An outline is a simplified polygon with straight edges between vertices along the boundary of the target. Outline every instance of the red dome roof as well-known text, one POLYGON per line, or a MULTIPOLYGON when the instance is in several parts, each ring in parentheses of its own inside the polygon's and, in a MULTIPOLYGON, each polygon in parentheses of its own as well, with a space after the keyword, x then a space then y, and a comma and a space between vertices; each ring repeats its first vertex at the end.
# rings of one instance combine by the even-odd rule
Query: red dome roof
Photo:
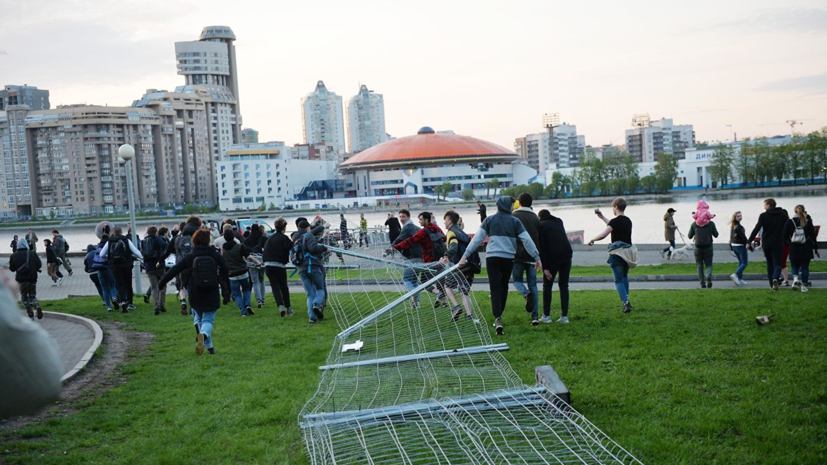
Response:
POLYGON ((509 162, 518 159, 518 155, 513 151, 493 143, 466 136, 438 134, 420 131, 418 134, 388 141, 370 148, 355 155, 340 165, 340 169, 350 169, 396 165, 408 166, 415 165, 436 165, 457 162, 493 162, 500 161, 509 162))

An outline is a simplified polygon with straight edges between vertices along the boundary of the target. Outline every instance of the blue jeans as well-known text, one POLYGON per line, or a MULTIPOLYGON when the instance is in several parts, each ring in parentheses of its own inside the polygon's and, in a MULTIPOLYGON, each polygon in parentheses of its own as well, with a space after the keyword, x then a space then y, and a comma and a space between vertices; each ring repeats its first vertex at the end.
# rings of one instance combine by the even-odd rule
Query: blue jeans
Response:
POLYGON ((264 272, 265 272, 264 268, 258 269, 251 268, 249 272, 252 279, 252 288, 254 293, 256 297, 256 301, 263 304, 265 301, 265 295, 266 291, 265 287, 264 272))
POLYGON ((670 246, 663 249, 663 253, 665 253, 667 257, 671 257, 672 252, 670 251, 675 249, 675 240, 673 239, 674 240, 670 240, 667 242, 671 245, 670 246))
POLYGON ((791 260, 792 271, 792 275, 798 277, 800 282, 806 284, 809 280, 809 269, 810 259, 800 261, 796 260, 795 261, 791 260))
POLYGON ((208 349, 213 348, 213 343, 211 335, 213 329, 217 311, 201 312, 193 309, 194 319, 200 333, 205 335, 205 342, 204 346, 208 349))
POLYGON ((525 297, 530 292, 533 296, 533 303, 532 316, 536 318, 538 315, 539 305, 537 281, 536 272, 533 263, 524 263, 515 261, 512 270, 512 277, 515 288, 525 297), (528 287, 527 289, 523 283, 523 274, 525 274, 528 287))
POLYGON ((629 301, 629 283, 628 274, 629 266, 623 259, 615 255, 610 255, 608 262, 610 265, 614 278, 616 288, 619 296, 622 302, 625 303, 629 301))
POLYGON ((97 271, 98 279, 100 283, 102 294, 102 298, 107 308, 108 309, 112 309, 112 301, 117 301, 117 294, 114 276, 110 269, 102 269, 97 271))
MULTIPOLYGON (((407 289, 411 291, 419 286, 418 272, 412 268, 406 266, 403 272, 403 282, 407 289)), ((414 301, 418 301, 419 294, 414 294, 414 301)), ((421 263, 421 261, 411 261, 417 263, 421 263)))
POLYGON ((747 266, 749 261, 748 256, 748 251, 746 246, 733 246, 732 248, 739 262, 739 265, 735 273, 736 277, 740 280, 743 279, 743 272, 747 266))
POLYGON ((299 275, 307 294, 307 301, 308 315, 310 319, 316 319, 315 315, 312 310, 314 305, 321 307, 324 305, 325 292, 324 279, 320 269, 318 267, 314 267, 310 273, 306 270, 299 271, 299 275))
POLYGON ((251 306, 251 292, 252 286, 249 277, 245 277, 244 279, 236 280, 230 279, 230 283, 232 296, 241 312, 241 315, 247 315, 247 307, 251 306))

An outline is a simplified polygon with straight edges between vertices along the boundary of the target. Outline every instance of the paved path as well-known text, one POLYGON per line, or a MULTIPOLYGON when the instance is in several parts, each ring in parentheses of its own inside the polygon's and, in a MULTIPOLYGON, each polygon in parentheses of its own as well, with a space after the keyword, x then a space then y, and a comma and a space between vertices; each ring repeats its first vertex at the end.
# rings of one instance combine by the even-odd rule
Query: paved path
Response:
POLYGON ((36 320, 49 334, 57 343, 64 361, 64 374, 70 373, 84 357, 86 353, 95 342, 95 334, 89 327, 79 322, 63 319, 56 318, 50 312, 46 312, 42 320, 36 320))

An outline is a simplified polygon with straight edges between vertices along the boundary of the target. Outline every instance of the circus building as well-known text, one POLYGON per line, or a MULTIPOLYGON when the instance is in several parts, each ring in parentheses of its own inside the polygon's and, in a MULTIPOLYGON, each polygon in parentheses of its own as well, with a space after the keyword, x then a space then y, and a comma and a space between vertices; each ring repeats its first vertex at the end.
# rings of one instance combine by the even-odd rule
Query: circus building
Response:
POLYGON ((517 184, 526 184, 538 177, 535 170, 519 162, 517 153, 496 144, 472 137, 451 134, 437 133, 429 127, 423 127, 414 135, 391 140, 356 154, 342 163, 339 169, 344 178, 344 197, 374 198, 380 204, 384 200, 403 197, 434 198, 434 188, 450 181, 453 187, 453 193, 447 196, 459 198, 461 191, 467 188, 472 189, 477 196, 485 196, 490 188, 490 181, 497 179, 500 189, 517 184))

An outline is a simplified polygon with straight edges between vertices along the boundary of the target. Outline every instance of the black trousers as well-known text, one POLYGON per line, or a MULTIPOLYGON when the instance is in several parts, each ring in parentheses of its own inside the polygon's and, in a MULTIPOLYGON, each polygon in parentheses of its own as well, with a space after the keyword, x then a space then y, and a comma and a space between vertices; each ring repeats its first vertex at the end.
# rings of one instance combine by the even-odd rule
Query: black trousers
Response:
POLYGON ((774 279, 780 282, 782 273, 781 273, 782 265, 783 245, 775 245, 771 246, 763 245, 763 249, 766 261, 768 281, 771 286, 774 279))
POLYGON ((566 317, 568 313, 569 301, 569 281, 572 264, 572 257, 566 257, 553 260, 550 264, 544 264, 552 275, 551 280, 543 274, 543 312, 544 316, 550 316, 550 308, 552 300, 552 289, 555 279, 558 278, 558 287, 560 295, 561 305, 561 316, 566 317))
POLYGON ((291 307, 286 268, 271 266, 266 266, 265 272, 270 283, 273 294, 277 304, 279 306, 291 307))
POLYGON ((219 278, 220 290, 222 297, 223 302, 232 302, 232 294, 230 281, 229 281, 228 277, 223 279, 219 278))
POLYGON ((96 288, 99 295, 103 298, 103 294, 101 285, 96 271, 93 273, 89 274, 90 279, 94 284, 96 288))
POLYGON ((491 296, 492 310, 494 318, 500 318, 506 306, 508 296, 509 282, 512 272, 514 261, 513 259, 494 257, 488 257, 486 263, 489 280, 489 285, 491 296))
POLYGON ((133 303, 132 271, 132 266, 116 266, 112 268, 115 279, 118 297, 121 303, 125 302, 129 304, 133 303))

